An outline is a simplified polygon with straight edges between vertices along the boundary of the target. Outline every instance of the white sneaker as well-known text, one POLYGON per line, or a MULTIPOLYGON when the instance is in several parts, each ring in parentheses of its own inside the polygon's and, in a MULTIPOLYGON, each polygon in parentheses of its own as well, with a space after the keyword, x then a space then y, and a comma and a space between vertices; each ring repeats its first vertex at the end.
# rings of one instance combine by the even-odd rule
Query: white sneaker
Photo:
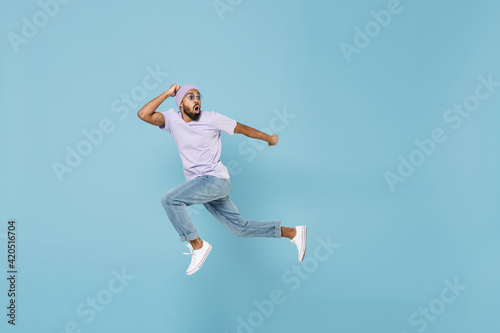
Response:
POLYGON ((307 227, 306 226, 296 226, 296 236, 291 240, 289 241, 295 244, 298 250, 298 262, 302 262, 306 252, 307 229, 307 227))
POLYGON ((202 266, 204 262, 208 256, 212 248, 212 247, 208 242, 204 241, 203 242, 202 248, 198 249, 199 250, 194 250, 190 242, 188 241, 186 245, 189 249, 191 253, 183 253, 187 255, 192 255, 191 262, 186 272, 187 275, 191 275, 197 272, 202 266))

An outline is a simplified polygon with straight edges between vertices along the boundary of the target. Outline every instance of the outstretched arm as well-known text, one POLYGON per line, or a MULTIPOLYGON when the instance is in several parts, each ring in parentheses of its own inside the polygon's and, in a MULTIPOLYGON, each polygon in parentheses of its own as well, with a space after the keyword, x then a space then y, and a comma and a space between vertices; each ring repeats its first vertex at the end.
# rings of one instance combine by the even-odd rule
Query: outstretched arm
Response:
POLYGON ((239 123, 238 121, 237 124, 234 130, 234 133, 240 133, 248 137, 256 139, 262 140, 269 143, 268 144, 269 146, 273 146, 277 144, 278 142, 278 135, 274 134, 273 135, 269 135, 253 128, 239 123))
POLYGON ((175 96, 180 86, 174 83, 171 87, 160 95, 149 102, 138 111, 138 117, 148 123, 157 126, 165 126, 165 121, 164 116, 160 113, 155 111, 163 101, 169 97, 175 96))

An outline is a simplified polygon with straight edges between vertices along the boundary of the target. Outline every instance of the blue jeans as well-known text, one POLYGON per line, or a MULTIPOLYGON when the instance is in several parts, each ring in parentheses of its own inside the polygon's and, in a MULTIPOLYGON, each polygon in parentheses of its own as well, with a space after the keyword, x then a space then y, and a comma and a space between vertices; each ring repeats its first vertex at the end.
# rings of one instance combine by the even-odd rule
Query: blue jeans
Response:
POLYGON ((181 241, 188 241, 196 239, 199 237, 198 233, 189 215, 186 207, 195 204, 203 204, 208 211, 220 222, 235 235, 241 237, 268 237, 281 238, 281 221, 268 221, 268 222, 244 219, 228 195, 231 184, 230 179, 222 178, 217 178, 213 176, 201 176, 188 181, 176 187, 168 192, 162 197, 161 202, 171 222, 178 233, 181 241))

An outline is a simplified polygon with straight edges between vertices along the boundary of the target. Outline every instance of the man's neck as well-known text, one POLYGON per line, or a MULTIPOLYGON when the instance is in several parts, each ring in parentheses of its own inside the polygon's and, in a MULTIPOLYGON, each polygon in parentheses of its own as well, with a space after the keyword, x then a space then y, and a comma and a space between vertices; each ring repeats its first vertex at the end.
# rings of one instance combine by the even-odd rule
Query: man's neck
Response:
POLYGON ((186 123, 192 122, 193 120, 187 115, 182 111, 181 110, 181 115, 183 119, 186 123))

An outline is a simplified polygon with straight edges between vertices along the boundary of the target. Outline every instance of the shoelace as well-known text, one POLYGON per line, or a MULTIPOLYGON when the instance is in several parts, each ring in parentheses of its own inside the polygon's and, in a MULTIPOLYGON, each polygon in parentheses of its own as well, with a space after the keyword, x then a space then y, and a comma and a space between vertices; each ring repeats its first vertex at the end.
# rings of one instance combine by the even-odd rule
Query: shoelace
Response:
POLYGON ((186 255, 191 255, 195 254, 195 253, 192 247, 189 243, 189 241, 186 245, 188 248, 190 252, 188 253, 182 253, 186 255))

